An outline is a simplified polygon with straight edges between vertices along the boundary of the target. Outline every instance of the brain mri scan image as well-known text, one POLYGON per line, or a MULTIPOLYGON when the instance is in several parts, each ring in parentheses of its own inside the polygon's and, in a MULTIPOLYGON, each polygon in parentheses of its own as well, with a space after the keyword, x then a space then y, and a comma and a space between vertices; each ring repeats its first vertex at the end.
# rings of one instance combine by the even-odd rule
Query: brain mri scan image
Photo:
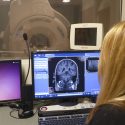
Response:
MULTIPOLYGON (((79 62, 74 62, 76 61, 70 58, 57 58, 59 59, 55 58, 57 59, 51 59, 52 62, 54 62, 54 66, 53 63, 50 63, 51 67, 52 67, 50 73, 52 70, 53 74, 51 73, 52 74, 53 82, 53 84, 52 82, 55 92, 60 92, 65 91, 69 92, 72 91, 76 91, 78 90, 79 80, 80 82, 79 73, 80 75, 79 70, 79 65, 77 63, 79 62)), ((77 59, 78 61, 78 58, 77 59)))
POLYGON ((55 70, 57 79, 56 80, 56 84, 55 89, 56 91, 65 90, 77 90, 77 86, 78 82, 79 81, 77 77, 78 71, 78 67, 77 65, 73 60, 69 59, 63 59, 57 63, 56 68, 55 70))

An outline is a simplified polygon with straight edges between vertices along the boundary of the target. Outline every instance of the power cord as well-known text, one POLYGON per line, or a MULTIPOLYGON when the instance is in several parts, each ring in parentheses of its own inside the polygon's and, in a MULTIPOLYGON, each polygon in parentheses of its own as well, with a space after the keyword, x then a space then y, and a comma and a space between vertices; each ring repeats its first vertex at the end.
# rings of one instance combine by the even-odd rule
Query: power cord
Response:
MULTIPOLYGON (((32 118, 30 116, 24 116, 22 115, 22 117, 19 114, 22 111, 22 109, 16 109, 16 108, 12 108, 12 109, 9 114, 10 114, 10 117, 15 118, 15 119, 26 119, 26 118, 32 118), (17 114, 15 115, 15 112, 17 112, 17 114)), ((35 111, 33 111, 33 115, 32 116, 36 115, 37 112, 39 111, 37 109, 35 111)), ((23 114, 21 113, 21 114, 23 114)))
POLYGON ((22 119, 29 118, 33 116, 37 113, 37 108, 36 111, 33 111, 33 109, 31 110, 24 110, 23 108, 24 104, 20 103, 11 103, 7 105, 13 110, 11 111, 10 112, 10 116, 17 119, 22 119), (15 111, 18 113, 16 116, 13 114, 15 111))
POLYGON ((19 115, 15 116, 13 114, 14 112, 18 112, 19 110, 20 109, 15 109, 15 108, 11 110, 9 114, 11 115, 9 116, 16 119, 20 119, 21 118, 17 117, 19 115))

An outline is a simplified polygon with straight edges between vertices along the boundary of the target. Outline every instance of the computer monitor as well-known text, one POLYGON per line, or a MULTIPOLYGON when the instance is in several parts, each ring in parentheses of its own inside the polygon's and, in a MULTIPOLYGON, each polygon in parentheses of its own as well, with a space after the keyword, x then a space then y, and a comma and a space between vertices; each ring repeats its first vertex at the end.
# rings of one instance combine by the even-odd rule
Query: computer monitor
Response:
POLYGON ((21 99, 21 61, 19 60, 0 60, 0 104, 6 103, 11 101, 13 102, 22 100, 21 99))
POLYGON ((71 49, 80 50, 100 50, 101 45, 103 36, 103 27, 101 23, 79 23, 77 24, 71 24, 70 35, 70 47, 71 49))
POLYGON ((97 64, 98 66, 98 61, 100 53, 99 51, 41 51, 37 52, 33 52, 32 55, 32 69, 33 81, 32 79, 34 90, 34 98, 37 99, 50 99, 59 98, 57 99, 71 98, 88 97, 97 96, 99 92, 100 89, 98 81, 98 77, 97 73, 98 69, 97 64))

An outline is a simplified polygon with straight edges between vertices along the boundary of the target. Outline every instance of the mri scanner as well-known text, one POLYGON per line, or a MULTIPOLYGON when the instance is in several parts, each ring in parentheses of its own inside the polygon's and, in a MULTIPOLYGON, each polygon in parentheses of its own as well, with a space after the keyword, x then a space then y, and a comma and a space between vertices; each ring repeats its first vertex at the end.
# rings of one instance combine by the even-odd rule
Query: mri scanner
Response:
POLYGON ((9 19, 9 24, 7 29, 5 32, 5 37, 9 36, 8 37, 8 48, 9 50, 18 51, 26 51, 26 46, 23 39, 23 34, 27 32, 29 44, 31 48, 31 50, 40 50, 44 49, 51 50, 68 50, 69 48, 69 34, 70 24, 69 22, 63 15, 52 8, 48 0, 12 0, 10 4, 9 19))

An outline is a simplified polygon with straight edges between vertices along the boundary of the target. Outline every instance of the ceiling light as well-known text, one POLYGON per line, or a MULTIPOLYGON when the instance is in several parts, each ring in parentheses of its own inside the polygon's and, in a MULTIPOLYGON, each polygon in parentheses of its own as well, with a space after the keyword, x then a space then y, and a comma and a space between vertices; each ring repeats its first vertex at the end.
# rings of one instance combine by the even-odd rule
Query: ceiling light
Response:
POLYGON ((11 1, 9 0, 2 0, 5 1, 11 1))
POLYGON ((62 2, 66 3, 70 2, 70 0, 62 0, 62 2))

